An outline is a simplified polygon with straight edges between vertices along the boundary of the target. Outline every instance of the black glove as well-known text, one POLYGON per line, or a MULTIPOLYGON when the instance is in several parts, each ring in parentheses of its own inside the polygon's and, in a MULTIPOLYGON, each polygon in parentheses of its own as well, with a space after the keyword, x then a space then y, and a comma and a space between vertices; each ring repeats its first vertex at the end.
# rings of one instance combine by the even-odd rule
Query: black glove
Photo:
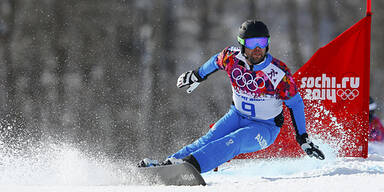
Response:
POLYGON ((198 86, 200 81, 202 81, 202 80, 198 74, 197 72, 193 71, 188 71, 180 75, 180 76, 177 81, 177 87, 180 88, 187 86, 189 86, 187 90, 188 93, 190 93, 198 86))
POLYGON ((319 147, 313 144, 308 137, 308 135, 309 134, 305 133, 301 135, 296 135, 296 139, 299 144, 303 150, 307 153, 308 156, 312 157, 316 157, 317 159, 324 160, 325 158, 324 154, 323 153, 319 148, 319 147))

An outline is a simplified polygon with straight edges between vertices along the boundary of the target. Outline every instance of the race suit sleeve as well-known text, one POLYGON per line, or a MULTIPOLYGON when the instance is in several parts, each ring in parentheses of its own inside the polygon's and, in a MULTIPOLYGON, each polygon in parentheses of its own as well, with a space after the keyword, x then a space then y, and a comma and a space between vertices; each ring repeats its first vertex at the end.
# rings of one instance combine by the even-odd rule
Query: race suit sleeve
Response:
POLYGON ((298 91, 297 94, 289 99, 284 101, 284 102, 289 109, 291 114, 292 121, 296 131, 299 135, 306 133, 306 126, 304 110, 304 104, 302 98, 299 93, 298 91))
POLYGON ((198 72, 199 76, 203 79, 205 79, 211 74, 219 69, 219 67, 216 62, 217 62, 218 57, 219 53, 213 56, 205 63, 198 69, 198 72))
POLYGON ((204 64, 197 70, 195 70, 202 80, 204 80, 211 74, 218 70, 224 70, 227 68, 228 64, 229 63, 233 63, 233 59, 231 56, 236 53, 236 50, 238 52, 235 47, 229 47, 231 46, 227 47, 220 52, 213 56, 204 64))
POLYGON ((304 104, 301 96, 295 83, 292 75, 289 69, 283 62, 279 61, 277 61, 278 64, 281 68, 286 73, 282 80, 279 84, 277 88, 278 93, 280 97, 284 102, 288 108, 289 108, 293 124, 295 128, 297 135, 301 135, 305 133, 306 133, 306 124, 304 110, 304 104))

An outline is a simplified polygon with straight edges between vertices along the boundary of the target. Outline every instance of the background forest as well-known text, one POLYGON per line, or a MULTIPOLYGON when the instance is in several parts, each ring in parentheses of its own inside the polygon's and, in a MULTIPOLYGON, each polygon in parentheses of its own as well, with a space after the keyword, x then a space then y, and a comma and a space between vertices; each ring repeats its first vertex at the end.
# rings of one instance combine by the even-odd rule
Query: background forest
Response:
MULTIPOLYGON (((231 101, 231 88, 224 72, 218 72, 211 76, 190 95, 183 90, 176 88, 176 80, 182 72, 197 68, 213 55, 230 45, 237 45, 236 37, 240 24, 247 19, 256 18, 265 22, 271 31, 271 54, 286 63, 294 73, 320 48, 365 16, 365 0, 237 0, 93 0, 0 0, 0 144, 2 150, 10 149, 14 152, 27 150, 51 143, 67 143, 90 153, 102 154, 118 159, 128 159, 134 161, 144 157, 163 158, 196 139, 209 129, 209 125, 226 113, 231 101)), ((384 16, 380 11, 384 10, 384 0, 373 1, 371 68, 371 94, 379 106, 378 114, 383 118, 384 94, 382 86, 384 82, 384 65, 380 64, 384 59, 384 16)))

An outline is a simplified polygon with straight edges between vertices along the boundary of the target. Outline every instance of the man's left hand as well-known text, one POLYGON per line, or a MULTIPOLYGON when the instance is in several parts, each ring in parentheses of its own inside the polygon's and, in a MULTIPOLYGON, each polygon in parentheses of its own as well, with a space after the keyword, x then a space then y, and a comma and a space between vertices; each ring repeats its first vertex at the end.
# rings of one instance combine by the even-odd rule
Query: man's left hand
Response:
POLYGON ((312 157, 316 157, 317 159, 324 160, 325 158, 324 154, 323 153, 319 148, 318 146, 312 143, 308 137, 308 134, 306 133, 303 134, 298 136, 296 136, 297 141, 300 145, 302 149, 306 152, 308 156, 312 157))

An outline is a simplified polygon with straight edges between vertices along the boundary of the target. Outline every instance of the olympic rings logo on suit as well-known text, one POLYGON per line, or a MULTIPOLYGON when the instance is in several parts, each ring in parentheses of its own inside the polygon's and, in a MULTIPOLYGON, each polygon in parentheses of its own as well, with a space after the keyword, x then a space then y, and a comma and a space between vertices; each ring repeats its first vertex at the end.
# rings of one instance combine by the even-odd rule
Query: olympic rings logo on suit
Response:
POLYGON ((245 72, 243 75, 243 73, 240 69, 236 68, 231 72, 232 77, 238 86, 242 88, 245 87, 247 87, 249 91, 255 91, 257 90, 265 87, 265 80, 261 77, 253 77, 251 73, 245 72), (257 81, 261 81, 260 80, 262 81, 261 86, 260 85, 257 81), (236 73, 237 71, 237 75, 236 73))
POLYGON ((356 89, 351 90, 349 89, 344 90, 340 89, 338 90, 337 91, 337 95, 343 100, 348 100, 346 99, 353 100, 359 95, 359 91, 356 89))

